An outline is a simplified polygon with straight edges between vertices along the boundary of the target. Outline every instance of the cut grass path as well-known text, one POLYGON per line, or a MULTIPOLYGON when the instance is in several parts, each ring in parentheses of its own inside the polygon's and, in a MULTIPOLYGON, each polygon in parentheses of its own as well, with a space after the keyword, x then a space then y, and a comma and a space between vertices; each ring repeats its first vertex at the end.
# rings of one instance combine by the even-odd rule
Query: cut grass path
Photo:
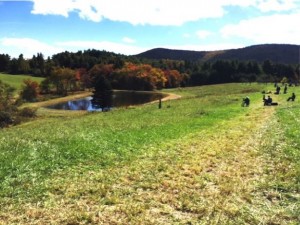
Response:
POLYGON ((134 160, 128 163, 121 162, 113 167, 105 168, 95 167, 95 165, 78 165, 56 174, 49 180, 45 181, 49 191, 46 198, 36 203, 27 203, 16 210, 13 205, 8 207, 4 210, 12 212, 0 214, 0 221, 11 221, 11 223, 19 224, 260 224, 276 224, 278 220, 287 224, 290 218, 278 218, 277 214, 267 209, 270 203, 267 197, 261 195, 260 184, 264 182, 265 170, 269 165, 261 150, 261 145, 273 119, 274 107, 261 107, 261 102, 250 105, 247 113, 216 124, 214 129, 205 128, 197 132, 163 144, 154 151, 145 152, 134 160))

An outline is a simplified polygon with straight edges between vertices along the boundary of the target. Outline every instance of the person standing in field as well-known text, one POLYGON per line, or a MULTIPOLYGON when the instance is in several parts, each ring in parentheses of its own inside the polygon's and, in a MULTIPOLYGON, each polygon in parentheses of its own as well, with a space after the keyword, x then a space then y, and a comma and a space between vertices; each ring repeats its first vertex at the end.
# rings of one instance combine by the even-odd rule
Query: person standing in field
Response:
POLYGON ((162 106, 162 99, 160 97, 158 107, 160 110, 162 106))
POLYGON ((288 93, 287 92, 287 84, 285 84, 284 90, 284 94, 288 93))

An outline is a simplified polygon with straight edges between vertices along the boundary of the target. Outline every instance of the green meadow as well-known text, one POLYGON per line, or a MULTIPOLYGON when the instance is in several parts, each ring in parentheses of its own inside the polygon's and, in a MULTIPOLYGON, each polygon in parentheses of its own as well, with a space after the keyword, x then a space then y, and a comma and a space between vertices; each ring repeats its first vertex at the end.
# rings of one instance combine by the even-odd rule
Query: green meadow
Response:
POLYGON ((1 80, 6 83, 13 87, 17 90, 20 90, 22 86, 23 82, 23 80, 30 79, 34 81, 36 81, 40 83, 44 78, 39 77, 35 77, 28 75, 15 75, 0 73, 0 80, 1 80))
POLYGON ((0 130, 0 224, 246 224, 300 224, 300 120, 299 87, 288 87, 288 94, 271 95, 279 106, 263 107, 261 91, 275 90, 272 84, 252 84, 226 84, 164 90, 164 92, 180 95, 180 99, 164 101, 160 110, 156 103, 117 109, 105 113, 87 112, 69 112, 39 108, 35 119, 20 125, 0 130), (241 107, 242 97, 249 96, 251 100, 250 107, 241 107), (294 91, 297 97, 295 102, 286 102, 287 97, 294 91))

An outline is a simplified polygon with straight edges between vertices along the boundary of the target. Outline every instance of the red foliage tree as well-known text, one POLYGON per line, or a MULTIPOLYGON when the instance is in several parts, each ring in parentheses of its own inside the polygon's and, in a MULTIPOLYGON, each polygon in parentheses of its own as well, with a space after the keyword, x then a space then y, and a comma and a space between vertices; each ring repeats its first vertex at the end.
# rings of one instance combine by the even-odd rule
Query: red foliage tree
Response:
POLYGON ((165 86, 165 82, 167 81, 162 70, 157 68, 153 68, 151 65, 145 64, 138 65, 131 63, 125 63, 125 64, 122 69, 118 70, 114 75, 114 79, 117 80, 122 80, 123 84, 119 84, 121 87, 122 85, 127 88, 125 89, 142 90, 148 90, 161 89, 165 86))
POLYGON ((30 80, 31 79, 27 79, 23 81, 23 86, 21 91, 20 94, 21 99, 22 99, 26 101, 32 102, 37 100, 39 92, 39 86, 38 82, 30 80))
POLYGON ((165 70, 164 73, 167 80, 166 85, 167 88, 172 88, 179 87, 181 83, 183 80, 183 76, 176 70, 165 70))

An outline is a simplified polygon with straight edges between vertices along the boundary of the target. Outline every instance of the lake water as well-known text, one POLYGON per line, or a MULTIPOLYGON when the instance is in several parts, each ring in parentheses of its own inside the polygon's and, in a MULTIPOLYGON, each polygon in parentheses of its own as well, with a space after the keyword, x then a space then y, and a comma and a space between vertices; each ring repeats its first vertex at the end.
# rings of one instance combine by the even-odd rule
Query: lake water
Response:
POLYGON ((77 110, 98 111, 108 111, 113 108, 124 107, 132 105, 138 105, 143 104, 163 98, 165 96, 161 93, 151 92, 126 91, 125 91, 110 91, 106 92, 97 93, 92 96, 84 98, 66 102, 60 103, 46 107, 51 109, 72 110, 77 110))

